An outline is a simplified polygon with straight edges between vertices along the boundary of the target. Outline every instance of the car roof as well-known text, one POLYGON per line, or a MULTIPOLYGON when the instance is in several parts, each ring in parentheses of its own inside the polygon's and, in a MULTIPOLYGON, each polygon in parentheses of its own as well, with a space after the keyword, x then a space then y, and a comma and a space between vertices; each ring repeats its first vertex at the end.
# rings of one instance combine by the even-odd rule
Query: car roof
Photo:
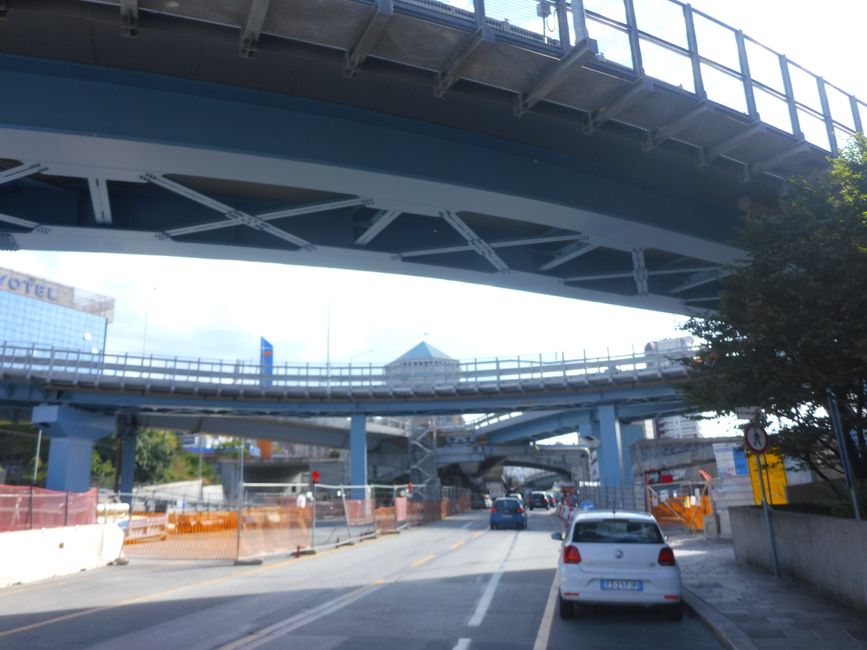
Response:
POLYGON ((597 521, 605 519, 620 519, 641 520, 649 522, 656 523, 655 518, 649 513, 637 511, 619 510, 595 510, 591 511, 580 511, 574 516, 574 521, 597 521))
POLYGON ((515 497, 511 496, 508 496, 504 497, 499 497, 494 501, 518 501, 520 500, 515 497))

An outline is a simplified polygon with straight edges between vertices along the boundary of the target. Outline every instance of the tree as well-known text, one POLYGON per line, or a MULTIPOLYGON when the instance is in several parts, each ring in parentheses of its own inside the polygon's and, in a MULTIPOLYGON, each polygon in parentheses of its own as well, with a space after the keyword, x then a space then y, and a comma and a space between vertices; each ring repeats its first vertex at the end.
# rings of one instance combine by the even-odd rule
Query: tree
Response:
POLYGON ((736 407, 757 406, 781 423, 780 435, 775 437, 779 450, 827 479, 840 469, 837 447, 826 410, 828 389, 833 390, 839 401, 846 442, 858 481, 867 482, 867 306, 867 140, 860 134, 821 177, 791 180, 789 194, 781 200, 778 215, 746 215, 738 244, 750 255, 731 266, 724 281, 718 311, 689 319, 684 329, 706 342, 701 353, 691 361, 692 379, 684 388, 687 398, 700 409, 720 414, 732 412, 736 407))
POLYGON ((134 477, 136 482, 142 484, 162 483, 166 480, 179 446, 177 438, 173 432, 160 430, 142 429, 137 434, 135 461, 136 465, 134 477))

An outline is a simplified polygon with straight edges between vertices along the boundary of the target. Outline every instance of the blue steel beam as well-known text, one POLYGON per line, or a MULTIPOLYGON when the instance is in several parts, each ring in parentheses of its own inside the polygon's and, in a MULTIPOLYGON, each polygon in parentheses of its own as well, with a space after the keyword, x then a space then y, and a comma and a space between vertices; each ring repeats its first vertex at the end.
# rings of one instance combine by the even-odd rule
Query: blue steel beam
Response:
MULTIPOLYGON (((357 414, 351 417, 350 428, 350 484, 354 486, 367 486, 367 455, 366 420, 364 415, 357 414)), ((365 487, 354 488, 352 488, 352 499, 363 499, 367 496, 365 487)))
MULTIPOLYGON (((638 240, 673 256, 668 262, 691 259, 699 252, 704 263, 729 263, 739 252, 721 243, 738 215, 729 208, 707 204, 701 208, 707 219, 695 219, 695 198, 681 199, 682 189, 672 193, 626 185, 596 168, 586 170, 580 162, 540 148, 532 151, 485 136, 392 119, 350 107, 323 106, 307 101, 237 88, 206 86, 196 82, 52 62, 0 57, 0 80, 17 91, 0 109, 4 157, 27 160, 51 150, 51 179, 68 175, 70 181, 55 194, 17 182, 16 193, 0 194, 0 212, 19 219, 26 230, 44 226, 38 237, 15 234, 20 247, 108 250, 118 247, 141 253, 213 255, 341 266, 454 278, 586 298, 680 311, 685 299, 667 300, 664 283, 649 297, 563 284, 562 277, 580 263, 591 271, 610 250, 630 252, 638 240), (251 232, 242 248, 233 240, 239 222, 265 229, 247 216, 286 216, 299 209, 297 205, 266 204, 250 195, 213 194, 223 213, 239 218, 217 223, 196 206, 173 202, 139 183, 144 174, 185 186, 184 177, 279 186, 294 178, 302 189, 329 193, 336 207, 341 201, 360 202, 356 216, 299 220, 297 246, 308 240, 318 248, 317 259, 287 257, 285 247, 251 232), (419 248, 409 233, 425 234, 416 226, 420 218, 444 213, 459 219, 469 243, 455 236, 447 244, 468 246, 490 260, 495 269, 513 271, 505 277, 475 266, 470 255, 463 269, 447 256, 407 264, 403 254, 419 248), (72 179, 105 178, 113 219, 95 239, 85 231, 96 224, 89 205, 81 203, 88 188, 72 179), (596 249, 546 265, 548 237, 566 241, 589 237, 596 249), (366 241, 354 222, 367 222, 376 213, 405 215, 377 235, 376 246, 358 247, 366 241), (48 112, 42 99, 46 93, 69 97, 68 111, 48 112), (523 232, 509 238, 489 229, 498 218, 505 229, 521 223, 523 232), (493 213, 478 230, 473 216, 493 213), (438 206, 447 187, 448 207, 438 206), (115 116, 110 122, 99 117, 107 112, 115 116)), ((283 228, 276 224, 273 234, 286 238, 283 228)), ((287 228, 295 236, 295 221, 287 228)))
POLYGON ((583 424, 588 424, 591 418, 592 410, 586 410, 560 412, 525 422, 519 422, 512 426, 499 427, 495 432, 487 433, 483 429, 476 431, 476 437, 484 436, 489 444, 501 444, 514 441, 538 439, 551 436, 556 432, 566 433, 577 430, 583 424))
POLYGON ((600 442, 600 446, 597 452, 600 481, 606 485, 622 485, 624 472, 623 443, 621 425, 617 413, 616 405, 610 404, 600 405, 597 411, 598 423, 598 438, 600 442))
POLYGON ((6 383, 1 401, 9 406, 47 402, 73 404, 90 410, 101 409, 111 412, 134 409, 144 413, 167 411, 210 414, 281 415, 309 416, 322 415, 350 416, 356 414, 402 415, 506 412, 542 409, 546 410, 590 407, 607 402, 639 403, 669 400, 677 394, 674 384, 667 382, 622 386, 614 384, 604 388, 525 392, 486 395, 478 394, 466 397, 444 396, 370 399, 366 398, 335 397, 328 401, 316 398, 287 401, 279 397, 237 395, 230 398, 195 395, 182 395, 172 392, 143 394, 135 392, 125 393, 112 390, 48 389, 37 384, 6 383))

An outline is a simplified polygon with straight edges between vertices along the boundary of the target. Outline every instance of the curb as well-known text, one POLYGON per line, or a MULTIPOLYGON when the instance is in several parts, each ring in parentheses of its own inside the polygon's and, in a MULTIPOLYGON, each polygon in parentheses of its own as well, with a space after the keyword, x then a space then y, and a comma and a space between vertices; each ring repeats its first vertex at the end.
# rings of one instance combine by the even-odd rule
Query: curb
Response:
POLYGON ((682 586, 682 600, 697 616, 705 626, 709 628, 723 645, 730 650, 759 650, 753 642, 738 626, 719 612, 690 589, 682 586))

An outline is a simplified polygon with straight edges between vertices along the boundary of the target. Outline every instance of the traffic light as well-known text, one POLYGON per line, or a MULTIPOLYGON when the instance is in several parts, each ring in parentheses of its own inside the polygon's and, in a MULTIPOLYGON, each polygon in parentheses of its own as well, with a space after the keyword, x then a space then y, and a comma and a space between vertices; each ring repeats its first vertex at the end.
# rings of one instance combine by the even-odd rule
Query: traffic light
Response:
POLYGON ((317 470, 313 470, 311 473, 311 479, 314 484, 318 483, 320 479, 320 472, 317 470))

